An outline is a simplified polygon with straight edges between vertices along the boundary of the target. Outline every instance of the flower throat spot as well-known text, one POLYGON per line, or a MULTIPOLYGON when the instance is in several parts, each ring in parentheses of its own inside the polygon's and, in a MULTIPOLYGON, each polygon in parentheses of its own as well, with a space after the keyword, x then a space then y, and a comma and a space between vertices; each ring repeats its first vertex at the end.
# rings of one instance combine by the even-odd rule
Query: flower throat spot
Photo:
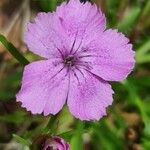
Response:
POLYGON ((67 56, 64 60, 64 64, 68 66, 74 66, 75 64, 75 57, 73 56, 67 56))

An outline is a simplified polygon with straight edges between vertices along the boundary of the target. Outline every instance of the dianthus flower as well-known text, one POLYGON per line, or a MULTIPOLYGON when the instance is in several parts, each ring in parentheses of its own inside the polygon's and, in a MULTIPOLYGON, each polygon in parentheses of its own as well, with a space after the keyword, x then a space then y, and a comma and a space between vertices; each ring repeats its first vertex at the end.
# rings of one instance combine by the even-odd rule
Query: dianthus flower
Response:
POLYGON ((69 145, 68 143, 64 141, 65 140, 59 137, 54 137, 51 139, 47 139, 44 146, 43 150, 70 150, 69 145))
POLYGON ((38 137, 33 141, 31 146, 30 149, 35 150, 70 150, 70 146, 69 143, 68 143, 62 138, 57 136, 41 135, 38 137))
POLYGON ((26 66, 24 70, 21 89, 17 95, 17 101, 21 101, 23 107, 35 114, 39 114, 44 113, 44 115, 54 114, 58 113, 66 102, 71 113, 77 118, 84 120, 98 120, 106 114, 106 108, 112 104, 113 99, 112 97, 113 91, 108 81, 120 81, 126 78, 128 74, 132 71, 134 64, 134 53, 132 50, 132 46, 124 35, 113 29, 106 29, 106 19, 99 8, 94 4, 88 2, 82 3, 78 0, 71 0, 68 2, 63 2, 56 10, 56 12, 50 13, 39 13, 33 23, 29 23, 25 35, 25 43, 32 52, 45 58, 44 60, 34 62, 26 66))

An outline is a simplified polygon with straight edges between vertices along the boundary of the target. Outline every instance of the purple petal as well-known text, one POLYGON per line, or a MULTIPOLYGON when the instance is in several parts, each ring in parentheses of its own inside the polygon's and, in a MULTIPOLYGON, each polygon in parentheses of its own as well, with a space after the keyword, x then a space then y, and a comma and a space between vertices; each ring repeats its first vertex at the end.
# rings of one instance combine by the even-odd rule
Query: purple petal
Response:
POLYGON ((76 38, 76 42, 74 48, 77 49, 81 43, 82 42, 84 41, 85 42, 92 40, 96 37, 97 37, 97 32, 101 32, 105 30, 106 26, 106 19, 99 8, 94 4, 93 5, 90 3, 89 2, 85 3, 86 4, 80 2, 80 0, 70 0, 69 3, 64 2, 61 6, 57 7, 57 8, 56 12, 60 19, 61 19, 61 23, 66 33, 72 42, 70 44, 71 46, 74 41, 76 38))
POLYGON ((70 88, 69 93, 68 100, 68 104, 70 112, 77 118, 78 118, 81 120, 98 120, 104 116, 105 114, 106 116, 106 108, 107 106, 112 104, 113 99, 112 97, 113 91, 108 83, 100 79, 89 73, 84 73, 84 77, 80 74, 76 72, 77 77, 78 75, 79 81, 77 80, 76 76, 71 76, 70 88))
POLYGON ((27 30, 25 34, 25 42, 29 48, 32 52, 46 58, 56 58, 61 56, 58 50, 58 49, 62 51, 62 53, 66 53, 66 51, 70 51, 71 48, 75 40, 74 50, 78 49, 81 44, 86 43, 96 38, 100 35, 97 34, 98 31, 100 33, 104 31, 106 27, 106 21, 105 17, 102 13, 101 11, 95 4, 93 5, 89 2, 84 4, 82 3, 78 0, 70 0, 69 3, 64 2, 57 8, 56 12, 50 13, 39 13, 35 19, 33 23, 29 23, 27 27, 27 30))
POLYGON ((32 112, 34 114, 39 114, 43 112, 44 112, 44 115, 53 114, 54 114, 58 113, 65 103, 68 91, 68 79, 66 76, 66 71, 61 64, 56 66, 54 60, 48 60, 44 61, 40 61, 34 62, 26 66, 24 70, 23 76, 22 85, 21 89, 17 95, 17 101, 18 101, 22 102, 22 106, 26 108, 27 110, 32 112))
POLYGON ((70 150, 69 145, 65 140, 59 137, 55 137, 57 136, 50 138, 52 139, 47 139, 44 146, 43 150, 47 150, 51 149, 56 150, 70 150))
POLYGON ((132 46, 133 45, 129 44, 129 40, 121 33, 120 33, 115 30, 113 30, 109 29, 102 33, 96 41, 92 42, 88 45, 87 44, 88 53, 91 55, 93 55, 93 57, 88 57, 82 58, 86 61, 90 61, 91 63, 92 68, 91 72, 97 75, 105 80, 110 81, 119 81, 125 79, 130 72, 131 72, 133 68, 135 63, 134 56, 134 51, 132 50, 132 46))
POLYGON ((38 13, 38 14, 33 23, 29 23, 27 26, 27 31, 25 32, 25 36, 24 38, 25 42, 29 48, 32 52, 46 58, 55 58, 60 57, 60 54, 58 50, 59 49, 63 50, 61 49, 64 47, 67 40, 65 36, 64 30, 62 26, 61 27, 61 22, 57 15, 54 13, 38 13))

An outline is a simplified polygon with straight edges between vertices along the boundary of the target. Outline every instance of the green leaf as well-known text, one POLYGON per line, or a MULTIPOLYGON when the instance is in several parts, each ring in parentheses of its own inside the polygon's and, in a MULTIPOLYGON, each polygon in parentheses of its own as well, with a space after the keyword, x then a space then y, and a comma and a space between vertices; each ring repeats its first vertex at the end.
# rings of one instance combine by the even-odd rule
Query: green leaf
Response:
POLYGON ((114 27, 116 25, 117 21, 117 13, 116 13, 118 10, 119 6, 121 2, 121 1, 108 0, 105 2, 103 3, 106 3, 107 12, 106 13, 108 22, 107 20, 107 23, 108 27, 114 27))
POLYGON ((56 8, 57 4, 57 0, 39 0, 40 5, 43 10, 47 12, 52 11, 54 11, 56 8))
POLYGON ((142 43, 142 47, 141 45, 137 50, 136 54, 139 55, 140 58, 140 55, 146 54, 149 50, 150 52, 150 40, 146 41, 143 45, 142 43))
POLYGON ((144 75, 144 76, 130 77, 131 78, 127 79, 135 85, 136 85, 136 87, 140 88, 144 87, 142 88, 147 88, 147 90, 150 86, 150 76, 148 75, 144 75))
POLYGON ((136 22, 138 17, 139 17, 141 11, 140 7, 136 6, 137 7, 134 7, 128 10, 128 12, 122 21, 122 22, 119 23, 117 28, 119 29, 117 30, 124 32, 124 33, 128 33, 133 26, 136 22))
POLYGON ((21 111, 15 111, 17 112, 13 112, 13 113, 0 116, 0 120, 2 123, 2 121, 11 123, 20 124, 18 123, 23 123, 26 118, 26 113, 21 111))
POLYGON ((150 143, 149 139, 141 139, 143 140, 142 144, 144 148, 144 150, 149 150, 150 148, 150 143))
POLYGON ((13 99, 15 95, 19 85, 21 77, 21 72, 20 68, 16 68, 14 69, 15 66, 13 65, 9 66, 9 62, 5 62, 6 66, 7 66, 6 69, 6 70, 10 70, 7 73, 7 75, 3 75, 1 78, 2 81, 6 81, 5 82, 1 82, 0 89, 0 101, 7 101, 12 100, 12 97, 13 99))
POLYGON ((27 65, 29 62, 19 51, 13 44, 8 41, 7 40, 1 33, 0 35, 0 41, 9 52, 22 64, 25 65, 27 65))
POLYGON ((146 111, 144 103, 141 98, 140 98, 138 94, 137 87, 138 86, 134 85, 135 84, 130 81, 126 80, 124 82, 124 86, 127 88, 128 92, 129 95, 127 101, 128 99, 128 105, 132 104, 131 105, 136 107, 138 110, 143 119, 144 120, 147 116, 146 112, 145 109, 146 111))
POLYGON ((136 58, 137 59, 137 63, 143 64, 141 63, 146 63, 150 62, 150 55, 146 55, 136 58))
POLYGON ((108 120, 104 119, 99 122, 94 122, 92 123, 93 129, 93 134, 92 141, 93 139, 92 143, 96 144, 93 146, 95 146, 103 150, 112 150, 123 149, 123 143, 121 138, 118 134, 119 128, 117 128, 116 132, 113 128, 115 127, 111 127, 110 128, 111 124, 108 120))
POLYGON ((15 134, 13 134, 13 138, 17 141, 23 145, 29 146, 30 144, 31 146, 31 142, 30 141, 23 138, 15 134))
POLYGON ((70 131, 64 132, 58 135, 59 136, 64 138, 65 139, 70 140, 73 135, 74 135, 74 131, 72 130, 70 131))
POLYGON ((137 48, 136 57, 137 63, 145 63, 150 62, 150 52, 149 54, 150 50, 150 40, 146 41, 138 50, 137 48))
POLYGON ((70 147, 71 145, 71 150, 83 150, 83 141, 82 137, 83 129, 83 122, 82 121, 78 121, 77 124, 77 128, 75 133, 71 140, 70 147))
POLYGON ((143 13, 142 16, 143 14, 142 18, 143 17, 150 14, 150 0, 147 0, 147 4, 146 2, 144 9, 143 7, 143 13))
POLYGON ((58 125, 58 114, 54 116, 52 116, 50 117, 48 122, 46 126, 45 128, 44 126, 42 133, 45 134, 51 134, 49 133, 53 134, 56 134, 57 130, 57 125, 58 127, 57 123, 58 125))

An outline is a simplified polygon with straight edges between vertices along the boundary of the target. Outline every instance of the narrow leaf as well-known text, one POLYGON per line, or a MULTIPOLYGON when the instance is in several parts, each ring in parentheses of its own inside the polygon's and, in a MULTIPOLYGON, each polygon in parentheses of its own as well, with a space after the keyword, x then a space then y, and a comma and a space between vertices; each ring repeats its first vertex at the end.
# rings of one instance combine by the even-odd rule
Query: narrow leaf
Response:
POLYGON ((118 26, 119 31, 121 31, 125 33, 128 33, 133 26, 136 22, 138 17, 139 17, 141 10, 139 7, 134 7, 130 9, 122 21, 122 22, 119 23, 118 26))
POLYGON ((30 141, 23 138, 15 134, 13 134, 13 138, 17 141, 23 145, 29 146, 30 144, 31 146, 31 142, 30 141))
POLYGON ((83 148, 83 141, 82 137, 83 131, 83 122, 79 121, 78 120, 77 127, 77 128, 74 135, 71 140, 70 144, 71 146, 71 150, 82 150, 83 148))
POLYGON ((7 40, 1 33, 0 35, 0 41, 9 52, 22 64, 25 65, 27 65, 29 62, 19 51, 13 44, 8 41, 7 40))

